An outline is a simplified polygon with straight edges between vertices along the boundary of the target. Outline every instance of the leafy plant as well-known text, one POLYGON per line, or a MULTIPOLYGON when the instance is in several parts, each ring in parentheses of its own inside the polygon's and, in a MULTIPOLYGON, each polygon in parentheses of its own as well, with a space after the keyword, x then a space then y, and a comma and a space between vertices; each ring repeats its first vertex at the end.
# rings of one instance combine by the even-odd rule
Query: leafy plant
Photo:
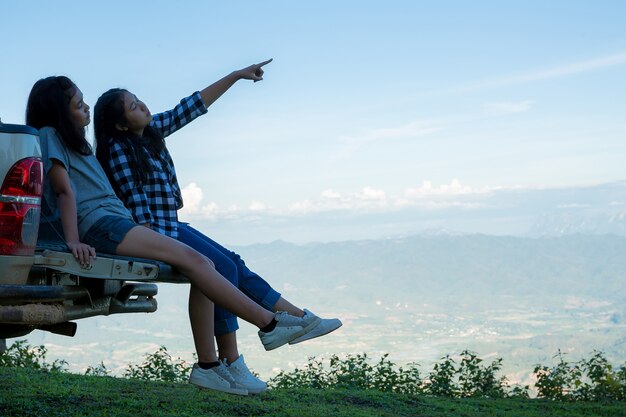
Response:
POLYGON ((407 394, 415 394, 421 391, 421 381, 418 370, 415 364, 409 364, 407 368, 395 368, 395 364, 388 359, 388 354, 383 355, 379 361, 371 366, 366 353, 352 355, 347 355, 344 359, 334 354, 327 360, 330 368, 326 369, 323 360, 312 357, 302 369, 297 368, 291 372, 281 372, 270 380, 270 385, 276 388, 308 387, 313 388, 326 388, 333 387, 351 389, 372 389, 384 392, 397 392, 407 394))
POLYGON ((448 354, 447 356, 442 357, 440 362, 434 364, 433 369, 430 373, 426 385, 426 393, 436 396, 454 397, 458 395, 459 389, 455 381, 456 367, 456 362, 448 354))
POLYGON ((539 397, 556 400, 583 401, 626 400, 626 364, 622 365, 619 370, 615 371, 602 352, 594 351, 591 358, 572 363, 565 361, 563 353, 559 350, 555 356, 560 361, 552 367, 537 365, 534 370, 537 380, 536 385, 539 397))
POLYGON ((595 351, 590 359, 583 359, 577 364, 586 378, 577 390, 579 396, 584 399, 597 401, 604 400, 626 400, 626 385, 623 377, 626 373, 626 364, 622 366, 619 372, 615 372, 612 366, 601 352, 595 351))
POLYGON ((558 358, 558 363, 551 368, 544 365, 537 365, 533 372, 537 378, 535 385, 537 389, 539 397, 558 400, 563 400, 570 399, 570 392, 572 387, 580 384, 580 370, 575 366, 565 361, 564 356, 565 354, 559 350, 553 358, 558 358))
POLYGON ((84 375, 89 376, 107 376, 112 372, 108 370, 102 361, 101 361, 99 365, 95 366, 96 367, 88 366, 88 367, 85 372, 84 375))
POLYGON ((124 373, 124 377, 132 379, 153 380, 171 382, 187 382, 192 367, 183 360, 179 358, 173 359, 167 351, 166 346, 162 346, 154 353, 145 355, 146 360, 141 365, 129 364, 124 373))
POLYGON ((465 349, 461 354, 461 359, 458 371, 458 375, 460 392, 461 397, 503 398, 507 396, 507 389, 508 385, 506 377, 496 377, 496 373, 500 371, 502 367, 502 358, 497 358, 488 366, 481 365, 482 361, 475 353, 465 349))
POLYGON ((67 361, 57 359, 50 363, 46 362, 47 349, 43 345, 35 346, 28 345, 26 340, 16 340, 4 353, 0 354, 0 367, 16 367, 59 372, 66 371, 67 361))

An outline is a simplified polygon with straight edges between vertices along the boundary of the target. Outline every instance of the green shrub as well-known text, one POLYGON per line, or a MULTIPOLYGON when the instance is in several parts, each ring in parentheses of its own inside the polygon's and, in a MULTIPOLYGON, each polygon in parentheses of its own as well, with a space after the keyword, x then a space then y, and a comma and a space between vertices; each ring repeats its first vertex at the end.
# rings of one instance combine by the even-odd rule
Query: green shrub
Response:
POLYGON ((554 356, 558 359, 558 363, 552 367, 537 365, 534 370, 537 380, 536 385, 539 397, 555 400, 580 401, 594 401, 613 400, 622 401, 626 400, 626 363, 616 372, 601 351, 594 351, 590 359, 583 359, 574 363, 567 362, 564 358, 565 354, 560 351, 554 356))
POLYGON ((441 358, 440 362, 434 364, 433 368, 424 384, 424 392, 433 396, 456 397, 502 398, 509 397, 528 397, 529 387, 509 386, 506 376, 499 377, 495 376, 502 369, 502 359, 498 358, 486 367, 474 351, 465 350, 460 353, 460 362, 458 363, 448 355, 441 358))
POLYGON ((458 371, 459 375, 460 397, 476 397, 503 398, 507 396, 507 389, 508 385, 506 377, 496 377, 496 373, 500 371, 502 367, 502 358, 498 358, 486 367, 481 365, 482 360, 473 352, 466 350, 461 353, 462 360, 458 371))
POLYGON ((96 367, 88 366, 88 367, 85 372, 84 375, 91 376, 107 376, 111 373, 110 372, 106 367, 102 361, 101 361, 99 365, 95 366, 96 367))
POLYGON ((329 358, 329 369, 325 368, 323 360, 312 357, 302 369, 298 368, 290 372, 282 371, 268 382, 275 388, 288 388, 299 387, 322 388, 334 387, 343 388, 372 389, 387 392, 396 392, 408 394, 415 394, 421 391, 421 381, 418 370, 415 364, 409 364, 407 368, 395 368, 395 364, 388 359, 388 354, 383 355, 380 360, 373 365, 369 364, 367 353, 348 355, 344 358, 334 355, 329 358))
POLYGON ((428 381, 425 382, 425 392, 431 395, 449 397, 455 397, 459 394, 459 389, 455 381, 456 367, 456 362, 448 354, 447 356, 442 357, 440 362, 434 364, 433 369, 429 374, 428 381))
POLYGON ((146 360, 141 365, 129 364, 123 376, 127 378, 134 379, 151 380, 171 382, 187 382, 192 367, 183 360, 178 357, 175 361, 168 352, 165 346, 161 346, 155 353, 145 355, 146 360))
POLYGON ((46 362, 47 349, 43 345, 37 346, 28 345, 26 340, 16 340, 4 353, 0 354, 0 367, 16 367, 59 372, 66 371, 67 363, 65 360, 55 360, 51 363, 46 362))
POLYGON ((422 380, 416 364, 412 363, 404 367, 398 367, 388 359, 388 354, 383 355, 378 362, 371 364, 366 354, 347 355, 343 358, 333 354, 329 359, 327 368, 324 360, 312 357, 303 368, 297 368, 290 372, 281 372, 268 382, 275 388, 338 388, 374 390, 407 394, 423 394, 448 397, 479 397, 484 398, 529 397, 529 388, 516 386, 510 388, 505 377, 496 377, 502 366, 502 359, 497 359, 488 366, 482 365, 482 360, 474 353, 466 350, 462 352, 459 364, 448 354, 435 364, 427 379, 422 380))
MULTIPOLYGON (((484 398, 529 397, 529 386, 510 386, 505 376, 497 377, 502 368, 502 358, 497 358, 488 365, 472 351, 463 350, 457 360, 448 355, 442 357, 425 379, 421 378, 417 364, 411 363, 404 367, 397 367, 385 354, 378 360, 372 362, 366 353, 349 354, 344 357, 333 355, 326 360, 310 357, 307 364, 290 372, 281 372, 268 382, 274 388, 338 388, 372 390, 414 395, 419 394, 456 398, 463 397, 484 398)), ((572 362, 565 361, 565 354, 559 350, 555 356, 557 362, 555 366, 536 365, 534 369, 538 397, 560 401, 626 401, 626 362, 616 370, 608 361, 602 352, 594 351, 589 359, 572 362)), ((170 382, 187 382, 192 367, 180 358, 173 359, 162 345, 154 354, 145 354, 145 361, 138 365, 130 363, 122 375, 126 378, 170 382)), ((63 360, 46 361, 47 350, 43 345, 30 347, 25 340, 17 340, 0 357, 0 367, 17 367, 48 371, 66 372, 67 362, 63 360)), ((85 375, 106 376, 110 374, 102 362, 98 366, 86 368, 85 375)))

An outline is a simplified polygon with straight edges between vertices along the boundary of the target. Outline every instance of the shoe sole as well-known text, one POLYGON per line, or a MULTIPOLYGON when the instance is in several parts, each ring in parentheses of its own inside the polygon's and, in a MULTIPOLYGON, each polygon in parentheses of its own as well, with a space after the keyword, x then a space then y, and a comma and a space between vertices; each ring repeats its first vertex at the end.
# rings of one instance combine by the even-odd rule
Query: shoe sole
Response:
POLYGON ((284 345, 289 343, 294 340, 301 337, 317 326, 321 322, 321 318, 317 318, 317 320, 313 322, 306 327, 301 330, 293 335, 290 339, 283 341, 279 342, 275 342, 264 346, 265 350, 268 351, 273 350, 284 345))
POLYGON ((248 387, 248 394, 253 395, 257 395, 266 391, 267 389, 267 387, 264 388, 253 389, 249 389, 248 387))
POLYGON ((207 389, 220 392, 237 395, 243 396, 247 396, 249 393, 248 389, 237 388, 213 387, 205 386, 201 384, 197 383, 192 380, 189 381, 189 382, 199 388, 203 389, 207 389))
POLYGON ((337 325, 333 327, 331 327, 326 331, 322 333, 318 334, 311 334, 315 331, 312 331, 301 336, 289 342, 290 345, 296 344, 304 341, 309 340, 326 335, 336 330, 342 326, 342 322, 340 320, 337 325))

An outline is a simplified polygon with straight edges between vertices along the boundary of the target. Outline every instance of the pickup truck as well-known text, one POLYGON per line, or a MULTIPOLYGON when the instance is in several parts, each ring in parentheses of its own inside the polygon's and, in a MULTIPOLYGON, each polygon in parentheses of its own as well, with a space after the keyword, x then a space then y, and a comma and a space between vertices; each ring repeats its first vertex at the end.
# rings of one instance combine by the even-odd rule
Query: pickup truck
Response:
POLYGON ((40 237, 39 229, 42 213, 42 196, 44 173, 37 130, 25 125, 5 124, 0 123, 0 346, 6 346, 6 339, 23 336, 37 329, 74 337, 78 325, 72 321, 88 317, 121 313, 154 312, 157 308, 157 282, 187 283, 188 279, 168 265, 157 261, 122 257, 108 254, 99 254, 88 267, 82 267, 72 256, 60 235, 53 239, 40 237))

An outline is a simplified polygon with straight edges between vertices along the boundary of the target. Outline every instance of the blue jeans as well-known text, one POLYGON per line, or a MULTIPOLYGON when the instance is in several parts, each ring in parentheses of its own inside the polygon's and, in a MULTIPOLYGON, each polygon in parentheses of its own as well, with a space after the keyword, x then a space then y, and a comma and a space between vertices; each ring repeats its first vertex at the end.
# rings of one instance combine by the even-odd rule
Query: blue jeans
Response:
MULTIPOLYGON (((210 259, 215 264, 216 270, 251 299, 264 308, 270 311, 282 295, 276 291, 262 278, 247 267, 239 255, 225 248, 200 232, 191 227, 188 223, 179 223, 179 241, 191 247, 210 259)), ((217 336, 233 332, 239 328, 236 315, 215 304, 215 335, 217 336)))

